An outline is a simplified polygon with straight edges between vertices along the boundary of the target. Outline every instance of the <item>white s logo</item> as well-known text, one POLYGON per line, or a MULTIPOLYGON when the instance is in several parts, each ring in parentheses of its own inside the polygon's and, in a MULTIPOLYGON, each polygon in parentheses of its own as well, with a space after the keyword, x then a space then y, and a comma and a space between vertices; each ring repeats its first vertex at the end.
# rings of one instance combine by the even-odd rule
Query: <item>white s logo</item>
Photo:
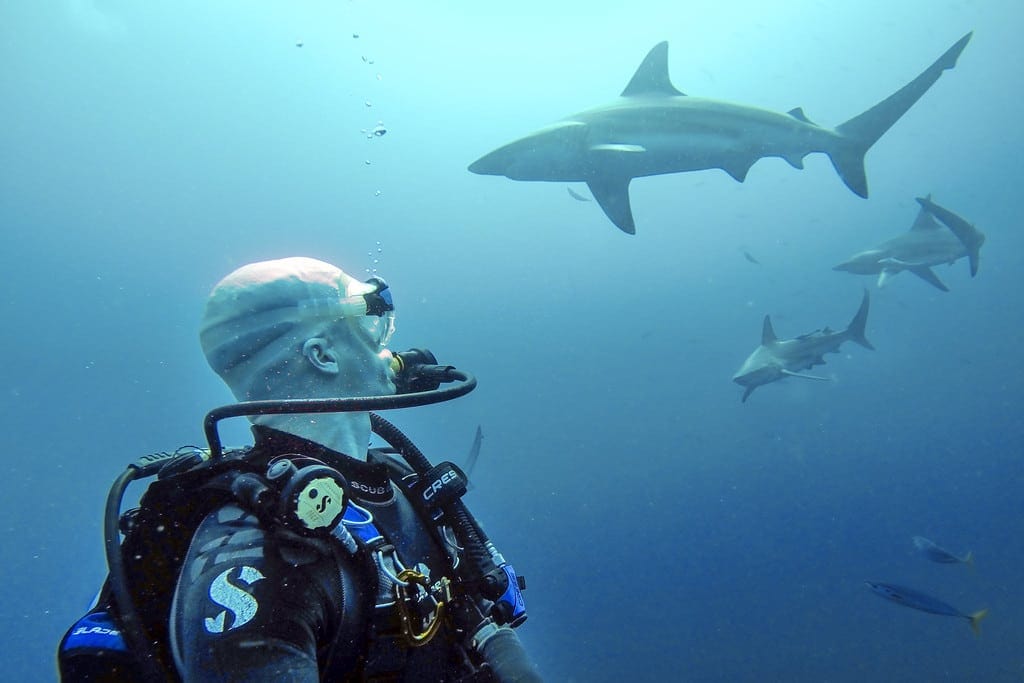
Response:
MULTIPOLYGON (((209 588, 209 595, 212 601, 232 612, 234 616, 231 625, 225 628, 227 611, 223 610, 214 618, 204 618, 205 629, 210 633, 219 633, 242 626, 254 617, 259 607, 257 600, 250 593, 228 581, 228 575, 237 568, 231 568, 223 572, 214 579, 209 588)), ((248 566, 242 566, 239 570, 238 580, 245 584, 250 585, 265 578, 258 569, 248 566)))

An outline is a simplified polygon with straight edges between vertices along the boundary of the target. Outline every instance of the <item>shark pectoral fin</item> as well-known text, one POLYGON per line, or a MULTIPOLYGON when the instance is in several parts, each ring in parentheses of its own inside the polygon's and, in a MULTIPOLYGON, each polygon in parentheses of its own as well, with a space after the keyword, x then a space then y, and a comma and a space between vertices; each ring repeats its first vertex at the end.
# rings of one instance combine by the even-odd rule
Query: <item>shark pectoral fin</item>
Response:
POLYGON ((877 281, 877 287, 882 288, 893 275, 897 274, 899 270, 887 268, 884 268, 879 274, 877 281))
POLYGON ((802 373, 798 373, 782 369, 781 373, 786 376, 821 381, 831 381, 830 378, 806 374, 802 373))
POLYGON ((907 267, 908 271, 916 275, 935 287, 942 291, 949 291, 942 281, 938 278, 930 268, 926 266, 907 267))
POLYGON ((629 195, 628 191, 631 178, 605 176, 588 180, 587 184, 592 194, 607 216, 619 229, 628 234, 635 234, 635 226, 631 210, 629 195))
POLYGON ((742 396, 741 401, 745 403, 749 397, 753 392, 756 389, 757 385, 751 385, 747 386, 742 396))

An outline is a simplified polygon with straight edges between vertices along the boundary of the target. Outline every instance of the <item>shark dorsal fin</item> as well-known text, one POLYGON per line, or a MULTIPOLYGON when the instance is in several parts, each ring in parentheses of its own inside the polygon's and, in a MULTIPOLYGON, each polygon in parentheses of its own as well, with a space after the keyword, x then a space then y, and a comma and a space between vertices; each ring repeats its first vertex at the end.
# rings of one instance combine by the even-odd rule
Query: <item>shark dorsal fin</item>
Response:
POLYGON ((788 111, 788 115, 804 123, 812 125, 817 125, 807 117, 801 107, 797 107, 788 111))
POLYGON ((679 96, 685 95, 673 86, 669 78, 667 61, 668 41, 663 41, 652 48, 636 71, 631 80, 621 94, 622 97, 646 95, 679 96))
POLYGON ((762 338, 761 342, 762 346, 768 346, 773 344, 778 340, 774 332, 769 315, 766 315, 763 323, 762 338))
POLYGON ((935 219, 931 213, 922 206, 915 220, 910 229, 912 231, 920 231, 940 229, 942 227, 935 219))

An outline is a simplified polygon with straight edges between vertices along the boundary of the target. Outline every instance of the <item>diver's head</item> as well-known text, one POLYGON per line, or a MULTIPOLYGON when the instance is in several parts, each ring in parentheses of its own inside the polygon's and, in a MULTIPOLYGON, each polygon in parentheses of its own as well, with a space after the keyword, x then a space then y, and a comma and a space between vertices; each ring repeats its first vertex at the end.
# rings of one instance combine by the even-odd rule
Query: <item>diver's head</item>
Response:
MULTIPOLYGON (((387 395, 395 392, 390 365, 391 353, 384 348, 394 328, 394 310, 387 284, 378 277, 363 283, 330 264, 312 258, 294 257, 248 264, 232 272, 215 286, 207 301, 200 332, 200 342, 210 367, 220 375, 239 401, 296 398, 320 398, 387 395)), ((311 422, 307 416, 264 416, 254 421, 277 426, 290 419, 311 422)))

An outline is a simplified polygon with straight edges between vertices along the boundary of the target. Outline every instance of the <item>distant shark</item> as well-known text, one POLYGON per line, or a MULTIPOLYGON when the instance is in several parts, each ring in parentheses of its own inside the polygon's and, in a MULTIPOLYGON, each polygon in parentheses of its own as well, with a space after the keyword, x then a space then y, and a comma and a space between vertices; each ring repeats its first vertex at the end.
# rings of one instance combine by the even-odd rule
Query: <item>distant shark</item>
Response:
POLYGON ((757 387, 788 377, 797 377, 828 382, 828 378, 805 374, 799 372, 825 363, 824 353, 837 353, 843 342, 852 341, 871 350, 875 350, 864 334, 869 307, 869 295, 865 289, 860 307, 847 328, 839 332, 834 332, 827 327, 792 339, 781 340, 777 338, 768 315, 764 318, 761 344, 746 360, 733 377, 733 381, 746 388, 742 398, 743 403, 757 387))
POLYGON ((636 233, 628 192, 632 178, 718 168, 742 183, 752 165, 761 157, 781 157, 798 170, 803 168, 803 157, 816 151, 827 154, 844 183, 857 195, 867 198, 868 190, 863 157, 871 146, 936 82, 944 70, 952 69, 972 34, 968 33, 914 80, 877 105, 832 130, 812 123, 798 107, 785 114, 723 101, 686 96, 670 83, 667 61, 668 42, 659 43, 651 49, 617 101, 573 115, 490 152, 468 166, 471 173, 505 176, 516 181, 585 182, 610 220, 626 234, 636 233))
POLYGON ((884 286, 887 279, 903 271, 911 272, 942 291, 949 290, 932 270, 932 265, 951 264, 963 257, 968 257, 972 278, 978 271, 980 247, 985 243, 985 234, 957 214, 934 203, 930 196, 916 199, 921 207, 914 223, 906 233, 886 241, 873 248, 856 254, 832 269, 857 274, 878 274, 878 287, 884 286))

